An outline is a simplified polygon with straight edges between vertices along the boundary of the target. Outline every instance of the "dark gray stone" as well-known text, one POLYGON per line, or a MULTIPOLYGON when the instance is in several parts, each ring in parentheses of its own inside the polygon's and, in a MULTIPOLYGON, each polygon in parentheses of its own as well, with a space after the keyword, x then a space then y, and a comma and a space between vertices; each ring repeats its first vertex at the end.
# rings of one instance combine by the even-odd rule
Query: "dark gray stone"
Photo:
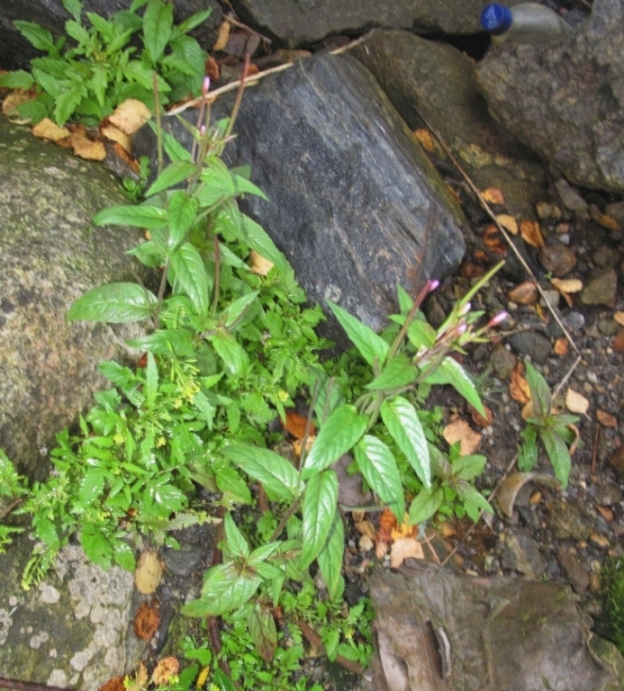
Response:
POLYGON ((140 239, 140 230, 119 227, 92 228, 90 222, 95 213, 107 206, 127 203, 116 181, 101 165, 81 161, 66 150, 34 138, 28 129, 10 124, 4 116, 0 116, 0 252, 2 263, 0 278, 0 446, 29 478, 42 479, 48 468, 45 457, 58 432, 74 422, 78 413, 91 404, 93 392, 111 385, 97 372, 97 366, 106 359, 128 359, 129 352, 123 342, 144 333, 138 325, 109 325, 83 322, 67 323, 64 316, 72 303, 89 289, 113 281, 135 281, 137 275, 146 278, 147 274, 123 254, 140 239))
MULTIPOLYGON (((470 34, 482 31, 478 21, 483 4, 480 0, 385 0, 381 2, 375 0, 232 0, 231 4, 242 19, 256 28, 276 39, 281 46, 294 47, 317 42, 328 36, 342 33, 357 34, 374 27, 412 29, 420 33, 470 34)), ((509 5, 516 5, 521 0, 510 0, 509 5)))
POLYGON ((580 302, 586 305, 604 305, 611 308, 615 307, 617 298, 617 285, 618 281, 616 269, 608 269, 595 275, 587 282, 580 295, 580 302))
POLYGON ((535 203, 544 196, 545 190, 543 165, 536 156, 495 121, 489 113, 486 101, 477 89, 475 63, 458 49, 448 44, 427 40, 406 31, 374 31, 362 44, 351 51, 373 74, 412 131, 423 126, 419 113, 435 128, 451 151, 479 188, 497 187, 503 191, 508 213, 533 216, 535 203))
POLYGON ((499 346, 491 353, 490 360, 491 364, 497 377, 501 379, 508 379, 516 364, 516 357, 503 346, 499 346))
POLYGON ((579 561, 576 555, 560 547, 556 554, 557 560, 565 574, 568 581, 577 594, 581 594, 585 592, 589 585, 589 574, 587 570, 579 561))
MULTIPOLYGON (((65 34, 64 28, 65 22, 72 17, 64 8, 60 0, 3 0, 0 4, 0 64, 6 68, 28 67, 28 60, 41 56, 41 52, 34 49, 12 24, 16 20, 25 20, 37 23, 49 30, 57 37, 65 34)), ((174 4, 174 19, 177 23, 194 13, 211 7, 212 13, 206 22, 189 33, 197 39, 204 49, 209 50, 214 43, 223 14, 221 7, 216 0, 177 0, 174 4)), ((116 11, 129 9, 130 4, 129 0, 82 0, 84 21, 88 23, 84 12, 93 12, 106 18, 116 11)))
MULTIPOLYGON (((458 265, 465 248, 459 226, 465 221, 456 201, 370 73, 350 55, 333 56, 325 54, 298 61, 290 70, 265 79, 245 94, 235 128, 237 135, 224 154, 230 165, 251 164, 251 178, 267 195, 268 201, 248 196, 240 206, 265 228, 293 266, 298 279, 312 302, 333 300, 378 331, 395 305, 397 283, 413 294, 428 279, 442 276, 458 265)), ((139 151, 154 154, 153 135, 144 128, 134 141, 139 151)), ((230 101, 219 99, 213 108, 215 118, 230 113, 230 101)), ((332 321, 325 333, 346 344, 342 330, 332 321)), ((169 123, 182 141, 190 141, 185 129, 175 119, 169 123)))
POLYGON ((539 578, 546 570, 546 566, 537 546, 530 536, 524 533, 516 533, 510 531, 506 537, 505 548, 503 555, 503 567, 518 572, 525 576, 532 578, 539 578))
POLYGON ((478 67, 479 82, 488 101, 492 114, 525 144, 547 160, 571 182, 582 186, 620 192, 624 190, 624 62, 621 57, 624 38, 624 4, 619 0, 595 0, 591 18, 558 44, 542 46, 507 42, 491 50, 478 67))
POLYGON ((516 351, 522 356, 530 356, 532 361, 543 365, 547 360, 551 352, 552 348, 550 341, 544 336, 534 331, 526 331, 510 335, 509 342, 516 351))
POLYGON ((558 243, 557 244, 547 245, 541 248, 539 258, 541 263, 545 270, 550 272, 557 277, 563 277, 576 266, 577 262, 576 255, 569 248, 562 244, 558 243))
POLYGON ((582 541, 587 539, 591 531, 587 520, 581 514, 579 507, 574 503, 563 501, 559 499, 555 499, 549 507, 549 515, 548 524, 557 539, 571 539, 577 541, 582 541))

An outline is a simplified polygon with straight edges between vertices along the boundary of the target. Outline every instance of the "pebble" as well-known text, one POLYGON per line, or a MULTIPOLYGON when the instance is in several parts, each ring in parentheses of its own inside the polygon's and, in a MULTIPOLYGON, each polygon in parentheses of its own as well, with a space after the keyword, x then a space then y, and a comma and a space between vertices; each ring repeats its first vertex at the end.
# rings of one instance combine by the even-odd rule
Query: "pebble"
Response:
POLYGON ((495 373, 499 379, 508 379, 516 364, 516 357, 508 350, 500 344, 492 353, 490 357, 490 362, 495 373))
POLYGON ((576 506, 558 499, 554 499, 550 507, 549 516, 549 523, 554 535, 558 539, 572 539, 576 541, 581 541, 588 538, 590 534, 590 528, 576 506))
POLYGON ((368 535, 362 535, 359 541, 358 546, 360 552, 365 553, 371 551, 374 547, 374 543, 368 535))
POLYGON ((559 549, 556 554, 556 558, 565 574, 573 589, 577 594, 581 594, 586 591, 589 585, 589 575, 585 568, 580 564, 576 555, 563 549, 559 549))
POLYGON ((584 214, 587 213, 589 208, 587 203, 580 195, 577 191, 572 188, 566 180, 562 178, 555 183, 555 187, 565 208, 571 211, 584 214))
POLYGON ((605 549, 608 549, 610 545, 609 540, 605 537, 597 533, 592 533, 589 538, 592 543, 598 547, 605 549))
POLYGON ((603 271, 593 277, 585 286, 580 295, 580 301, 586 305, 604 305, 611 308, 615 307, 617 290, 617 272, 612 268, 603 271))
POLYGON ((545 297, 545 302, 549 305, 553 307, 557 307, 559 303, 561 295, 560 295, 559 291, 555 290, 544 290, 543 292, 544 298, 540 302, 544 307, 546 306, 544 303, 544 299, 545 297))
POLYGON ((599 593, 601 589, 601 580, 599 574, 595 573, 591 573, 589 577, 589 588, 592 593, 599 593))
POLYGON ((545 364, 551 352, 552 348, 550 341, 544 336, 533 331, 526 331, 511 335, 509 342, 518 353, 522 356, 530 356, 531 360, 539 364, 545 364))
POLYGON ((588 371, 587 374, 587 378, 592 384, 596 384, 598 383, 598 379, 596 374, 592 371, 588 371))
POLYGON ((569 238, 570 223, 564 222, 559 224, 555 227, 555 231, 558 236, 564 235, 568 235, 569 238))
POLYGON ((503 554, 502 563, 503 567, 515 571, 531 578, 539 578, 546 570, 546 565, 535 542, 526 533, 521 533, 509 532, 506 537, 505 548, 503 554))
POLYGON ((614 319, 610 318, 603 318, 598 321, 597 326, 599 331, 606 336, 613 336, 619 331, 620 327, 614 319))
POLYGON ((568 330, 575 331, 580 331, 583 327, 585 323, 585 318, 580 312, 574 311, 570 311, 562 317, 562 321, 564 325, 568 330))
POLYGON ((550 271, 555 277, 563 277, 576 266, 577 260, 576 256, 569 248, 561 243, 545 246, 541 249, 539 257, 540 262, 546 271, 550 271))
POLYGON ((619 223, 624 224, 624 201, 620 201, 612 203, 606 205, 605 209, 605 213, 610 216, 616 219, 619 223))
POLYGON ((611 506, 619 503, 622 499, 623 495, 622 491, 618 485, 613 483, 608 483, 603 485, 595 486, 594 496, 593 497, 596 502, 603 506, 611 506))
POLYGON ((605 245, 603 245, 591 256, 596 266, 600 268, 611 268, 615 267, 620 259, 619 253, 615 250, 605 245))

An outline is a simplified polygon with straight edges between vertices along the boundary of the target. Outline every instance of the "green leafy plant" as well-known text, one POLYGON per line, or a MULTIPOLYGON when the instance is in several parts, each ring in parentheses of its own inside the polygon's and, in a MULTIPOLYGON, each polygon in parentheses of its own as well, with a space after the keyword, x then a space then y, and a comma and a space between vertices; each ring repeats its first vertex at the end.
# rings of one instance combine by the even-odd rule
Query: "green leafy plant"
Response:
POLYGON ((203 23, 211 13, 210 9, 193 14, 178 25, 173 24, 173 4, 164 0, 133 0, 129 9, 116 12, 107 19, 89 11, 83 21, 83 4, 78 0, 62 0, 63 6, 72 17, 65 24, 66 35, 56 40, 50 31, 33 22, 15 21, 16 29, 37 49, 47 54, 31 61, 31 71, 19 70, 0 77, 0 86, 23 90, 36 89, 36 98, 17 106, 19 116, 35 123, 46 117, 52 117, 60 126, 72 117, 97 122, 112 112, 117 105, 129 98, 137 99, 153 107, 153 72, 157 74, 158 88, 164 103, 200 93, 206 55, 195 39, 187 35, 189 31, 203 23), (138 48, 130 42, 137 35, 143 47, 138 48), (144 7, 143 17, 136 12, 144 7))
POLYGON ((607 559, 601 573, 601 593, 603 604, 603 613, 602 622, 606 627, 606 635, 613 640, 620 651, 624 654, 624 565, 621 557, 607 559))
MULTIPOLYGON (((0 520, 10 513, 15 507, 19 505, 28 492, 28 488, 24 478, 19 476, 15 468, 8 458, 5 452, 0 449, 0 520)), ((0 554, 5 553, 5 547, 11 543, 11 536, 19 532, 23 532, 21 528, 0 523, 0 554)))
POLYGON ((518 459, 518 467, 524 471, 529 471, 536 465, 538 458, 538 451, 537 440, 541 441, 553 467, 556 476, 563 488, 567 487, 571 466, 571 460, 568 444, 573 440, 573 435, 567 426, 575 423, 579 420, 578 416, 554 412, 550 390, 544 377, 534 368, 530 362, 525 361, 526 377, 530 389, 533 411, 533 415, 527 419, 527 425, 521 434, 523 442, 518 459))

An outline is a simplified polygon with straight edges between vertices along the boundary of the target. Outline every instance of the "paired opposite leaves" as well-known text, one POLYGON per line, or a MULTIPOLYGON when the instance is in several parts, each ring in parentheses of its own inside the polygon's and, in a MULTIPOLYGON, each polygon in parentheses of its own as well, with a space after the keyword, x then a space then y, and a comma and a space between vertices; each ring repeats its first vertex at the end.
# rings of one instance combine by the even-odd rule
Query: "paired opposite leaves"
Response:
POLYGON ((305 568, 316 559, 326 542, 336 513, 338 494, 338 480, 336 474, 333 470, 328 469, 311 478, 307 484, 303 502, 303 532, 301 562, 301 568, 305 568))

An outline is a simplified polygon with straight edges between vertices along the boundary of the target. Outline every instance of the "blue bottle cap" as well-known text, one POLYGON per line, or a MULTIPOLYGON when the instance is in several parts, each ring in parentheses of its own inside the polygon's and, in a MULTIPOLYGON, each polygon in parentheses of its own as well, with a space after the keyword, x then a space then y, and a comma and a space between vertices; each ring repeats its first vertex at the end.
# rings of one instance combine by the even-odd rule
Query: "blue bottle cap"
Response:
POLYGON ((499 35, 504 33, 509 30, 512 22, 512 15, 510 9, 502 4, 492 3, 483 8, 480 17, 480 22, 483 29, 495 35, 499 35))

